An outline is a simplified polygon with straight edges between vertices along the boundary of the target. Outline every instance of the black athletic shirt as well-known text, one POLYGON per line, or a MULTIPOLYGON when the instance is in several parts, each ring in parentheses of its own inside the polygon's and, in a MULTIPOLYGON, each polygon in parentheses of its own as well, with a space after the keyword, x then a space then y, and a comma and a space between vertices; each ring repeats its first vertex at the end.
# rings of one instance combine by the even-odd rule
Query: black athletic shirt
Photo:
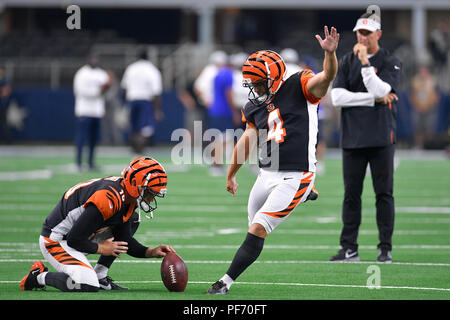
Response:
MULTIPOLYGON (((396 119, 397 107, 395 101, 389 105, 387 104, 376 103, 374 107, 347 107, 341 108, 341 142, 342 148, 357 148, 386 146, 395 143, 396 139, 396 119)), ((367 92, 361 73, 361 63, 357 57, 352 51, 343 56, 339 63, 339 69, 335 80, 333 84, 333 88, 344 88, 352 92, 367 92)), ((397 92, 398 87, 401 77, 401 62, 387 50, 380 48, 378 52, 369 59, 371 66, 375 67, 375 71, 379 78, 390 85, 392 89, 391 92, 397 92)))
POLYGON ((315 75, 311 70, 305 70, 289 77, 282 85, 271 102, 258 105, 248 102, 244 107, 242 120, 258 129, 258 147, 259 167, 279 171, 306 171, 315 172, 317 135, 318 135, 318 104, 320 99, 313 96, 307 89, 306 82, 315 75))
POLYGON ((86 253, 96 253, 98 249, 98 244, 89 240, 97 231, 106 227, 113 227, 115 237, 113 241, 124 241, 128 242, 128 254, 132 256, 141 258, 145 257, 145 252, 147 248, 132 237, 131 232, 130 218, 134 212, 135 208, 135 204, 129 205, 125 203, 125 192, 121 183, 122 178, 118 177, 105 177, 107 178, 94 179, 77 184, 65 192, 60 201, 47 217, 43 224, 41 235, 55 241, 67 240, 68 245, 77 250, 86 253))

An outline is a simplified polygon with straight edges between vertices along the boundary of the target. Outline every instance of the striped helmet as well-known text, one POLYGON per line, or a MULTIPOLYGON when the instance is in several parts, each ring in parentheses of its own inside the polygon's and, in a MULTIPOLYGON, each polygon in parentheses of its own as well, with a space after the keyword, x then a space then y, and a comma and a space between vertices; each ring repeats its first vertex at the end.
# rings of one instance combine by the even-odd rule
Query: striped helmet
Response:
POLYGON ((132 161, 122 172, 124 186, 129 195, 137 199, 138 207, 147 213, 148 213, 156 209, 156 199, 152 200, 155 202, 155 206, 151 206, 145 199, 144 193, 148 192, 154 196, 163 197, 167 192, 166 186, 167 184, 167 175, 165 170, 159 162, 149 157, 138 157, 132 161))
POLYGON ((244 63, 242 68, 243 80, 243 86, 249 88, 249 100, 255 104, 260 104, 270 100, 277 92, 283 83, 286 73, 286 66, 281 56, 276 52, 269 50, 262 50, 251 54, 244 63), (259 94, 253 89, 259 85, 264 85, 264 93, 259 94))

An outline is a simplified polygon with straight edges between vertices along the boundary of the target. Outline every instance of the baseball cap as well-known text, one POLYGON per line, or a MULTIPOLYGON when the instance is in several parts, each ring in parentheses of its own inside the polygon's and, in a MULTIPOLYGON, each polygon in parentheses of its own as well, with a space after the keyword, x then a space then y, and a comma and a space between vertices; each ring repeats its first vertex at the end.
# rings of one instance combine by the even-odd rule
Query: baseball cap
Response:
POLYGON ((239 53, 232 54, 230 57, 230 61, 231 65, 238 68, 242 68, 242 66, 246 60, 249 55, 247 53, 241 52, 237 52, 239 53))
POLYGON ((209 58, 209 62, 213 64, 226 64, 228 59, 228 58, 227 54, 223 51, 221 50, 217 50, 212 53, 209 58))
POLYGON ((372 32, 376 31, 381 29, 381 23, 370 17, 368 18, 359 18, 353 30, 354 32, 361 29, 368 30, 372 32))
POLYGON ((298 52, 291 48, 284 48, 280 53, 281 56, 285 62, 290 63, 298 63, 299 59, 298 52))

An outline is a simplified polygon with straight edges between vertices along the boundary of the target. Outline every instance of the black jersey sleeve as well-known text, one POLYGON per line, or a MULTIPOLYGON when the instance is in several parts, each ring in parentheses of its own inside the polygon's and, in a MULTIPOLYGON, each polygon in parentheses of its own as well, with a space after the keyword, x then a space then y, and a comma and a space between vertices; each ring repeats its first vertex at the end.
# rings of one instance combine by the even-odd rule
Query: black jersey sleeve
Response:
POLYGON ((148 248, 140 243, 133 237, 128 241, 128 249, 127 254, 133 257, 138 258, 143 258, 147 257, 145 255, 148 248))
POLYGON ((131 223, 135 223, 131 220, 128 221, 122 225, 114 232, 115 236, 118 241, 123 241, 127 242, 128 249, 127 254, 133 257, 140 258, 145 258, 145 254, 148 247, 145 246, 140 243, 132 236, 131 227, 131 223))
POLYGON ((90 253, 92 254, 97 252, 98 248, 97 244, 89 240, 89 238, 94 232, 102 227, 103 223, 103 217, 101 213, 94 204, 89 204, 74 224, 71 229, 66 236, 67 244, 71 247, 81 252, 90 253))

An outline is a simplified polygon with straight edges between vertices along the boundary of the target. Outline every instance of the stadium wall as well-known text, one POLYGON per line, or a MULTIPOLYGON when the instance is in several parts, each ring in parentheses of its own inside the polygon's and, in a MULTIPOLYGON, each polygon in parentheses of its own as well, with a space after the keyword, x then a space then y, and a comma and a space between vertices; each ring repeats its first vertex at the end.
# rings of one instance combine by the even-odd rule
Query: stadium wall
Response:
MULTIPOLYGON (((63 88, 55 90, 39 87, 19 87, 14 89, 11 104, 17 104, 17 108, 24 110, 24 116, 20 128, 12 128, 12 140, 16 143, 35 143, 40 142, 68 144, 73 142, 75 135, 74 96, 71 88, 63 88)), ((156 124, 155 133, 151 141, 158 144, 171 144, 171 134, 176 129, 184 127, 184 108, 178 99, 175 89, 163 92, 162 98, 165 117, 163 121, 156 124)), ((410 90, 403 90, 399 95, 397 122, 397 136, 400 143, 409 141, 413 138, 412 109, 409 99, 410 90)), ((117 109, 107 105, 107 114, 103 120, 102 143, 110 145, 127 143, 128 134, 127 129, 116 125, 117 109)), ((442 93, 438 109, 438 114, 436 126, 436 135, 445 134, 450 123, 450 94, 442 93)), ((338 147, 339 143, 339 132, 333 132, 327 137, 329 146, 338 147)), ((437 140, 434 148, 443 148, 437 140)), ((119 119, 123 122, 127 123, 127 119, 119 119)))
MULTIPOLYGON (((48 88, 36 87, 16 87, 12 96, 11 104, 17 104, 17 108, 24 110, 23 121, 18 128, 14 128, 11 133, 13 142, 39 142, 41 141, 59 143, 70 143, 74 140, 75 132, 74 97, 72 89, 64 88, 53 90, 48 88)), ((173 130, 183 127, 183 107, 177 98, 175 90, 163 92, 162 99, 165 116, 164 120, 156 125, 155 132, 152 140, 156 143, 169 143, 173 130)), ((123 138, 122 141, 126 141, 127 137, 127 129, 120 129, 116 126, 106 122, 114 121, 114 117, 105 117, 103 124, 104 127, 113 128, 112 130, 119 130, 123 138)), ((103 142, 116 143, 121 141, 107 141, 110 139, 102 139, 103 142)), ((114 112, 111 110, 107 108, 107 112, 114 112)), ((103 129, 101 133, 106 133, 103 129)))

